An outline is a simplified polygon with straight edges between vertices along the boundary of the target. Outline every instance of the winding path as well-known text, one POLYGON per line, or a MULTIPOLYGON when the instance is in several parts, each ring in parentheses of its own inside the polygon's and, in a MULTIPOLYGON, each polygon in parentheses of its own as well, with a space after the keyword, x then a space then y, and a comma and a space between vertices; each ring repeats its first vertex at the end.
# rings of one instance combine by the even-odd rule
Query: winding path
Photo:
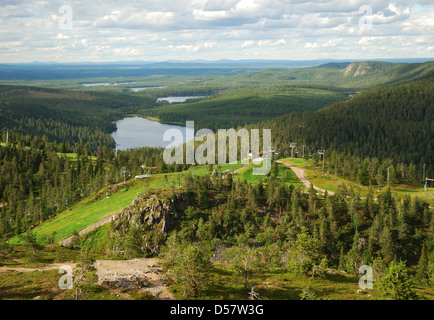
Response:
MULTIPOLYGON (((310 188, 311 184, 311 183, 306 177, 304 169, 300 168, 297 167, 293 165, 282 161, 277 161, 276 159, 276 162, 281 164, 288 168, 290 168, 301 182, 303 183, 306 188, 310 188)), ((318 191, 322 193, 326 192, 330 195, 334 195, 335 194, 334 192, 323 189, 313 185, 313 188, 318 191)))
POLYGON ((64 263, 55 263, 44 267, 38 268, 30 268, 18 267, 4 266, 0 267, 0 273, 8 271, 19 272, 23 273, 28 272, 40 272, 50 270, 57 270, 62 266, 68 265, 72 268, 76 268, 76 263, 73 263, 68 262, 64 263))

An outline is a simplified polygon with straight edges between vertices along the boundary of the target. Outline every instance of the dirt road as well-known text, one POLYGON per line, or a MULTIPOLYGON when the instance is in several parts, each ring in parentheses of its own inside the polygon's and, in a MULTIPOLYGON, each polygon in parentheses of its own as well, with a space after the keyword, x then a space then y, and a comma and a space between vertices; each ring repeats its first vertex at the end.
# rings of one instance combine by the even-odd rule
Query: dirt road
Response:
POLYGON ((240 168, 237 169, 232 172, 233 176, 234 175, 242 171, 247 168, 253 164, 252 162, 248 162, 250 163, 246 164, 240 168))
MULTIPOLYGON (((299 180, 303 183, 306 188, 310 188, 311 184, 311 182, 306 178, 305 174, 304 169, 300 168, 297 167, 288 163, 281 161, 276 161, 276 162, 281 164, 292 170, 299 180)), ((325 193, 326 190, 323 189, 316 186, 313 186, 314 189, 322 193, 325 193)), ((329 195, 334 195, 334 192, 330 191, 327 191, 329 195)))

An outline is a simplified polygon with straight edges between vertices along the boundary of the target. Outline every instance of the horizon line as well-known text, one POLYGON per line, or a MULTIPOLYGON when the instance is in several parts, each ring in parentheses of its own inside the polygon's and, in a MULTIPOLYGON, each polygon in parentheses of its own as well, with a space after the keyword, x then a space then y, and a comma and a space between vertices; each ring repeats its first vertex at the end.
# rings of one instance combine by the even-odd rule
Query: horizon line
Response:
POLYGON ((415 60, 434 61, 434 57, 409 57, 407 58, 380 58, 354 59, 329 58, 307 59, 300 60, 294 59, 226 59, 224 58, 216 60, 196 59, 187 60, 179 59, 155 60, 122 60, 100 61, 70 61, 66 62, 54 61, 39 61, 37 60, 33 61, 11 62, 4 62, 0 61, 0 64, 6 65, 21 64, 105 64, 128 63, 142 63, 146 64, 165 63, 213 63, 236 62, 305 62, 328 61, 350 62, 357 61, 396 61, 415 60))

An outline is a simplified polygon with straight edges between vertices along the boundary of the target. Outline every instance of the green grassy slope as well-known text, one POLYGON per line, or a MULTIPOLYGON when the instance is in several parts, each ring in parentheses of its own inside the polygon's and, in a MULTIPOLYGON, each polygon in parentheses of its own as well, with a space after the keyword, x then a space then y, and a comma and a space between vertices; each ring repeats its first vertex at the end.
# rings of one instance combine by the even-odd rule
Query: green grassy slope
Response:
MULTIPOLYGON (((116 192, 112 194, 108 190, 108 197, 106 197, 106 192, 102 191, 95 197, 88 198, 71 207, 70 209, 60 213, 55 217, 45 222, 33 230, 39 237, 44 236, 49 236, 55 232, 55 242, 65 239, 93 224, 103 219, 115 214, 123 209, 130 204, 133 199, 140 193, 144 192, 144 186, 134 181, 123 186, 116 192)), ((11 243, 18 243, 20 238, 16 237, 11 240, 11 243)))
MULTIPOLYGON (((314 167, 311 160, 305 161, 299 158, 287 158, 279 160, 293 165, 304 170, 306 178, 316 186, 328 191, 335 192, 344 185, 348 188, 352 188, 356 194, 362 197, 366 197, 369 192, 369 187, 361 185, 351 180, 336 176, 330 173, 326 175, 322 175, 322 161, 319 161, 316 167, 314 167)), ((396 197, 403 198, 406 196, 417 197, 428 202, 432 208, 434 206, 434 188, 428 187, 426 191, 424 190, 423 186, 419 185, 418 186, 405 184, 391 184, 390 186, 392 194, 396 197)), ((385 182, 378 192, 377 186, 373 186, 372 189, 373 195, 376 197, 387 190, 387 186, 385 182)))
MULTIPOLYGON (((108 191, 111 187, 103 190, 93 197, 88 198, 75 205, 39 226, 33 230, 39 237, 43 236, 48 237, 55 231, 55 241, 57 242, 72 236, 75 231, 80 231, 101 220, 117 213, 129 205, 136 196, 150 189, 163 189, 182 185, 183 178, 187 173, 198 175, 210 175, 208 166, 192 167, 184 172, 154 175, 152 178, 144 180, 133 180, 118 186, 112 191, 108 191)), ((308 161, 306 168, 306 177, 316 186, 334 192, 343 184, 354 189, 360 196, 365 196, 369 188, 358 185, 354 182, 331 175, 325 177, 321 175, 320 167, 315 169, 308 161)), ((266 177, 252 175, 253 166, 243 167, 242 163, 220 165, 221 171, 243 169, 234 176, 235 180, 255 183, 261 180, 266 184, 266 177)), ((391 187, 394 194, 402 197, 407 194, 426 200, 432 205, 432 189, 427 192, 405 185, 396 185, 391 187)), ((278 169, 278 180, 287 185, 292 185, 299 189, 304 187, 291 170, 279 164, 278 169)), ((299 167, 304 167, 304 159, 282 159, 299 167)), ((95 237, 89 236, 89 241, 98 242, 104 241, 104 239, 96 241, 95 237)), ((16 237, 10 242, 18 243, 20 238, 16 237)), ((97 238, 101 236, 97 228, 97 238)), ((218 165, 214 165, 215 170, 218 165)))
MULTIPOLYGON (((72 236, 74 232, 78 232, 98 222, 119 212, 128 206, 136 196, 142 193, 146 190, 157 188, 159 189, 163 188, 176 187, 182 183, 182 178, 188 173, 199 175, 210 175, 207 166, 198 166, 184 172, 163 174, 157 174, 150 178, 142 180, 138 179, 105 188, 96 195, 85 199, 67 210, 61 213, 32 230, 40 237, 48 237, 55 232, 54 242, 58 242, 72 236)), ((221 171, 228 170, 232 171, 240 168, 244 165, 239 164, 227 164, 221 165, 221 171)), ((20 242, 19 236, 11 239, 11 243, 15 244, 20 242)))

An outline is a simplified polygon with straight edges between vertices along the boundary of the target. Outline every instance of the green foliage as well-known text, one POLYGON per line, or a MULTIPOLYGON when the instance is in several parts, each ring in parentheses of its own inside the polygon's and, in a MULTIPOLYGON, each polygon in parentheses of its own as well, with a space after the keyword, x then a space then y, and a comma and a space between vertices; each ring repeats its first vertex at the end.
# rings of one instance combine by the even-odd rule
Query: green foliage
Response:
POLYGON ((295 254, 293 258, 295 263, 295 271, 302 274, 314 277, 316 276, 320 276, 323 274, 321 269, 323 269, 327 266, 326 259, 321 255, 320 246, 319 240, 310 235, 304 227, 298 235, 293 248, 295 254))
POLYGON ((434 94, 432 89, 433 77, 397 86, 361 92, 347 101, 338 103, 315 112, 293 113, 268 121, 253 125, 245 126, 249 128, 265 128, 273 130, 272 145, 281 152, 283 157, 289 157, 291 153, 290 142, 296 142, 300 145, 306 145, 311 152, 326 148, 326 162, 332 161, 330 170, 355 181, 359 179, 363 184, 373 185, 387 181, 387 168, 390 164, 384 163, 378 166, 378 159, 385 160, 392 158, 394 167, 390 172, 392 182, 398 179, 416 182, 421 182, 419 173, 422 169, 423 164, 427 164, 426 172, 429 177, 434 174, 434 167, 428 163, 434 158, 432 143, 434 139, 432 128, 432 119, 434 94), (339 155, 337 159, 332 159, 331 151, 337 151, 339 155), (401 171, 401 164, 408 166, 401 171), (360 171, 362 176, 356 177, 360 171), (369 157, 369 162, 363 161, 369 157), (358 161, 351 161, 358 157, 358 161))
POLYGON ((417 269, 415 277, 417 282, 418 283, 424 285, 430 284, 429 283, 429 277, 430 279, 429 271, 430 263, 428 254, 426 250, 425 243, 422 246, 421 252, 418 264, 417 265, 417 269))
POLYGON ((45 247, 39 243, 35 234, 30 231, 28 231, 22 235, 21 234, 22 241, 23 239, 23 244, 29 248, 31 253, 29 257, 32 260, 36 260, 38 257, 39 252, 45 247))
POLYGON ((172 123, 184 125, 186 120, 194 120, 196 128, 207 128, 213 130, 235 128, 245 125, 280 116, 288 113, 297 112, 314 111, 322 108, 335 102, 345 100, 347 96, 337 90, 320 88, 277 87, 268 88, 248 88, 242 94, 238 93, 229 93, 227 92, 223 95, 207 98, 197 102, 192 102, 180 104, 173 104, 158 106, 154 108, 140 111, 140 114, 147 116, 155 117, 166 123, 172 123))
POLYGON ((226 81, 238 85, 245 84, 266 85, 288 85, 289 82, 291 85, 320 86, 328 87, 333 86, 342 88, 367 89, 400 84, 419 79, 433 74, 434 66, 433 62, 405 64, 371 61, 364 61, 362 62, 330 63, 316 67, 300 68, 295 68, 291 70, 266 70, 236 75, 226 81))
POLYGON ((1 238, 0 236, 0 252, 3 253, 7 253, 11 252, 12 248, 6 236, 2 236, 1 238))
POLYGON ((256 272, 260 272, 264 265, 264 261, 261 259, 261 255, 258 249, 247 246, 237 246, 226 249, 224 253, 225 260, 231 262, 233 268, 235 272, 235 277, 237 278, 237 282, 241 283, 246 291, 250 291, 252 287, 250 281, 252 277, 256 272))
MULTIPOLYGON (((129 258, 162 252, 165 261, 171 268, 173 281, 186 298, 206 297, 210 290, 210 274, 217 271, 211 267, 209 247, 215 249, 213 259, 224 259, 225 269, 218 272, 229 274, 234 288, 245 295, 267 274, 292 272, 293 277, 329 279, 325 269, 329 267, 355 273, 362 264, 372 264, 375 276, 386 295, 394 299, 416 299, 408 268, 396 260, 405 260, 416 269, 415 280, 424 285, 433 284, 433 216, 428 203, 415 197, 396 198, 389 189, 375 197, 371 191, 365 198, 359 198, 351 187, 339 186, 335 195, 321 195, 312 188, 306 193, 301 192, 293 172, 275 162, 269 177, 253 177, 251 167, 235 176, 211 177, 212 167, 200 166, 166 165, 162 159, 163 148, 143 148, 119 152, 116 158, 112 149, 113 141, 107 134, 113 129, 112 121, 131 113, 155 116, 166 122, 196 121, 196 125, 213 129, 234 127, 276 117, 288 113, 292 114, 247 127, 272 129, 273 145, 283 157, 290 154, 289 143, 295 141, 306 146, 305 160, 309 160, 309 153, 326 148, 325 162, 314 152, 312 156, 313 165, 325 165, 325 175, 334 174, 364 186, 382 187, 390 180, 390 184, 420 182, 421 164, 427 163, 427 175, 434 173, 428 161, 433 158, 432 140, 432 77, 395 87, 367 91, 319 111, 314 111, 337 101, 345 100, 353 90, 326 86, 335 84, 352 88, 364 88, 389 82, 399 83, 431 73, 432 64, 411 66, 377 63, 359 63, 322 66, 308 70, 268 71, 232 76, 233 82, 215 84, 229 79, 214 80, 195 86, 186 85, 134 95, 93 92, 75 92, 27 87, 0 87, 0 125, 15 129, 9 136, 9 144, 1 143, 0 152, 0 235, 20 234, 37 226, 48 242, 53 243, 123 209, 139 194, 156 194, 159 198, 173 201, 175 209, 172 221, 159 231, 138 223, 120 223, 116 231, 111 224, 94 232, 80 242, 83 247, 95 249, 96 238, 103 237, 96 250, 106 249, 129 258), (163 93, 221 94, 184 104, 156 105, 154 99, 163 93), (143 173, 142 166, 156 167, 155 176, 145 182, 128 182, 133 176, 143 173), (389 81, 379 74, 379 70, 390 72, 389 81), (298 81, 304 85, 287 85, 291 81, 298 81), (128 170, 124 184, 121 171, 128 170)), ((86 297, 95 280, 93 262, 83 253, 77 272, 77 296, 86 297)), ((34 232, 23 235, 27 251, 36 259, 41 248, 34 232)), ((303 299, 316 299, 320 291, 304 284, 305 291, 294 294, 303 299)), ((241 168, 238 164, 216 167, 219 172, 241 168)), ((2 242, 3 252, 10 250, 9 243, 2 242)), ((57 260, 66 260, 62 251, 57 260)))
POLYGON ((410 276, 409 271, 403 261, 398 262, 392 261, 389 266, 387 270, 387 274, 378 281, 378 285, 380 289, 383 293, 385 297, 388 297, 394 300, 416 300, 420 298, 414 290, 414 285, 412 281, 410 276))
POLYGON ((305 287, 303 289, 301 294, 300 295, 300 300, 319 300, 319 297, 315 291, 312 287, 311 283, 309 281, 309 284, 305 287))
POLYGON ((149 98, 138 98, 120 94, 82 93, 51 89, 23 86, 2 86, 0 88, 0 104, 2 108, 2 114, 0 118, 0 127, 6 127, 22 134, 45 136, 52 142, 56 140, 74 145, 74 143, 87 143, 90 149, 94 150, 105 145, 114 147, 114 140, 109 134, 116 129, 113 121, 121 118, 151 103, 149 98))
POLYGON ((75 300, 79 300, 81 296, 82 297, 87 295, 91 291, 95 289, 95 285, 98 279, 94 265, 95 261, 90 255, 88 251, 82 249, 80 257, 75 270, 74 269, 73 285, 75 289, 75 300))
POLYGON ((175 282, 183 288, 183 294, 184 298, 193 298, 198 296, 207 290, 211 284, 210 281, 209 272, 211 267, 210 254, 199 244, 178 243, 176 240, 176 233, 170 238, 168 240, 167 245, 162 252, 163 260, 171 266, 171 277, 175 282))
MULTIPOLYGON (((89 197, 91 203, 104 196, 107 203, 93 208, 95 215, 105 209, 107 213, 124 208, 143 188, 136 185, 130 190, 119 190, 126 192, 125 197, 119 204, 119 196, 114 194, 118 192, 120 187, 119 182, 123 182, 122 167, 129 171, 128 181, 136 175, 143 174, 142 164, 158 167, 155 173, 162 172, 162 148, 143 148, 126 151, 119 151, 117 158, 111 148, 103 147, 92 153, 87 145, 77 144, 77 153, 73 154, 58 153, 64 144, 49 143, 46 137, 40 138, 20 135, 16 133, 10 133, 9 145, 0 145, 0 234, 18 234, 23 232, 28 228, 34 228, 59 213, 67 211, 75 204, 89 197), (110 199, 113 192, 114 199, 110 199)), ((43 231, 48 242, 58 241, 65 234, 52 234, 56 229, 43 231)), ((171 165, 166 167, 165 173, 188 168, 181 168, 171 165)), ((70 237, 76 223, 80 224, 87 222, 74 220, 68 231, 70 237)), ((82 211, 91 210, 88 202, 86 207, 82 211)))

